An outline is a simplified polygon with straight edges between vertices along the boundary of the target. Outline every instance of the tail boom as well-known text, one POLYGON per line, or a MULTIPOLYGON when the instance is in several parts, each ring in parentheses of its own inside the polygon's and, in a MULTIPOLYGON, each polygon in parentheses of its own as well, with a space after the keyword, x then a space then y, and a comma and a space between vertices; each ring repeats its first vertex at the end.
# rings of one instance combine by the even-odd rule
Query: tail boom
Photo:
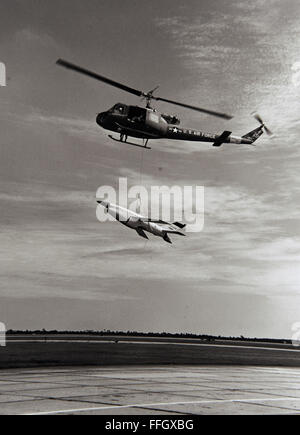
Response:
POLYGON ((243 136, 242 139, 252 141, 249 143, 253 143, 264 133, 263 130, 263 125, 259 127, 258 127, 250 132, 243 136))

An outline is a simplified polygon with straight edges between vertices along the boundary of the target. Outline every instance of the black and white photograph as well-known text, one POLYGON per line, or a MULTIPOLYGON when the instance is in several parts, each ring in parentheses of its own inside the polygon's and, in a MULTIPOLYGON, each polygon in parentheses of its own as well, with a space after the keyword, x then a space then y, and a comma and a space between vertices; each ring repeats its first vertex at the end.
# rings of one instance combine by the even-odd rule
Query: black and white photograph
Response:
POLYGON ((158 431, 199 433, 201 415, 300 415, 300 2, 291 0, 0 0, 0 415, 54 416, 63 415, 98 415, 103 432, 154 433, 158 431))

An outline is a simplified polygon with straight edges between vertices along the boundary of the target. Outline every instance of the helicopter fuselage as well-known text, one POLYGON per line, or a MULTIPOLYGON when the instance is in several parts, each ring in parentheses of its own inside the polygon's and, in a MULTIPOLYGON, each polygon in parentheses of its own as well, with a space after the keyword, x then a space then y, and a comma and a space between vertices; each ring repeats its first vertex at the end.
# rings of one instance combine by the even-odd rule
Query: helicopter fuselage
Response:
POLYGON ((260 126, 242 136, 233 136, 231 131, 224 131, 220 134, 213 134, 193 129, 179 127, 180 121, 176 116, 161 114, 151 107, 152 100, 159 101, 174 105, 228 120, 233 118, 227 114, 180 102, 153 95, 158 87, 148 92, 145 92, 128 86, 87 69, 62 59, 58 59, 57 64, 63 67, 71 70, 127 92, 138 97, 146 100, 146 108, 142 108, 138 106, 133 106, 120 103, 116 104, 109 110, 98 114, 96 121, 98 125, 107 130, 120 133, 120 140, 116 139, 110 135, 111 139, 127 143, 131 145, 140 146, 151 149, 147 146, 149 139, 165 139, 200 142, 213 142, 213 146, 220 147, 223 143, 244 144, 252 144, 265 132, 270 135, 272 134, 258 114, 255 117, 260 126), (143 139, 143 145, 127 142, 129 136, 143 139))
MULTIPOLYGON (((151 108, 145 108, 118 103, 109 110, 98 114, 96 121, 98 125, 107 130, 116 132, 122 135, 145 139, 167 139, 188 141, 215 142, 220 138, 220 135, 203 132, 198 130, 179 127, 180 121, 176 116, 162 114, 151 108)), ((231 134, 222 142, 227 143, 241 143, 250 144, 250 140, 242 137, 232 136, 231 134)))

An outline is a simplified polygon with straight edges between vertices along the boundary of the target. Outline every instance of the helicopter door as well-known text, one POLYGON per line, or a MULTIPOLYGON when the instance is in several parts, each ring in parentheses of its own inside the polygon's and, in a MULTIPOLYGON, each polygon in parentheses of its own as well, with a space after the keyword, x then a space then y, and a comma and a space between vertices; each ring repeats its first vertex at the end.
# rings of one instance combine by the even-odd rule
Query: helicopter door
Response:
POLYGON ((130 106, 129 109, 128 116, 128 120, 134 123, 139 124, 144 124, 146 119, 146 109, 135 106, 130 106))

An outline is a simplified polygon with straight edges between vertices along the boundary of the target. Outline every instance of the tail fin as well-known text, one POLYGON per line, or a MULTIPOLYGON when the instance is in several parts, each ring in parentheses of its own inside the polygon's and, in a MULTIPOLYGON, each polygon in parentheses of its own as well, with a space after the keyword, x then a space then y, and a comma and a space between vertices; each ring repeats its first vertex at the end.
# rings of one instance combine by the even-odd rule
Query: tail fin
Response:
POLYGON ((138 234, 140 236, 146 239, 150 239, 148 237, 145 233, 142 228, 138 227, 136 230, 136 231, 138 234))
POLYGON ((172 242, 167 233, 166 233, 163 238, 165 241, 171 244, 172 244, 172 242))
POLYGON ((243 136, 241 137, 244 139, 251 141, 250 143, 254 143, 263 133, 263 126, 260 126, 243 136))
POLYGON ((178 228, 183 229, 186 227, 186 224, 183 224, 179 222, 175 222, 172 224, 178 227, 178 228))
POLYGON ((233 132, 228 131, 224 131, 215 141, 213 144, 214 147, 219 147, 225 142, 226 142, 232 133, 233 132))

